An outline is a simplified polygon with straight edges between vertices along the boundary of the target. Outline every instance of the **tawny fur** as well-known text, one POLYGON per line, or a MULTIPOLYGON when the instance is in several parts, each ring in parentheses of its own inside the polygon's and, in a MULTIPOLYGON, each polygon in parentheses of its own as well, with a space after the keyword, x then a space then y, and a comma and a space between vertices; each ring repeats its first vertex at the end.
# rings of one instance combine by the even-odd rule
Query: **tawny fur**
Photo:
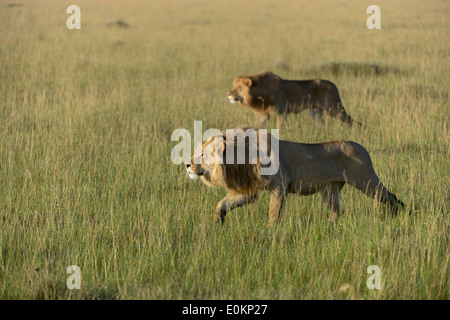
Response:
POLYGON ((361 124, 353 120, 346 112, 343 105, 337 88, 335 84, 327 80, 285 80, 278 76, 270 72, 263 72, 263 73, 243 75, 234 80, 232 89, 228 93, 229 100, 233 103, 237 102, 243 107, 251 109, 256 114, 256 119, 254 127, 261 127, 273 114, 277 114, 277 128, 280 129, 286 115, 292 113, 299 113, 308 109, 315 120, 323 123, 323 113, 325 112, 332 117, 340 120, 351 126, 354 123, 361 124))
POLYGON ((225 160, 227 150, 237 147, 235 141, 226 141, 225 137, 212 137, 199 148, 191 159, 186 165, 186 169, 190 175, 199 176, 204 183, 210 186, 221 186, 226 188, 228 193, 218 204, 215 211, 215 217, 223 222, 228 211, 254 201, 261 190, 270 190, 270 202, 269 217, 271 223, 281 219, 283 207, 288 193, 295 193, 299 195, 310 195, 319 192, 332 213, 331 218, 336 219, 340 212, 339 195, 343 186, 347 183, 358 189, 367 195, 387 205, 395 212, 398 206, 404 206, 403 202, 399 201, 396 196, 385 188, 374 171, 370 157, 366 149, 357 143, 349 141, 336 141, 314 144, 305 144, 279 140, 279 171, 273 175, 261 175, 262 163, 251 164, 247 163, 243 164, 220 164, 216 162, 196 164, 194 158, 200 156, 210 144, 220 143, 222 155, 218 155, 214 152, 210 155, 216 159, 222 156, 225 160))

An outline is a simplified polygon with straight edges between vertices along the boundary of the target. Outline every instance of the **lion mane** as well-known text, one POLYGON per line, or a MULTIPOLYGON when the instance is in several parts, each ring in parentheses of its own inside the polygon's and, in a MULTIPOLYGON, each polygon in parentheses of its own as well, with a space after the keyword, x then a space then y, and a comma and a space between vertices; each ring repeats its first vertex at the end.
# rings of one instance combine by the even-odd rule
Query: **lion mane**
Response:
MULTIPOLYGON (((209 165, 206 160, 198 167, 194 164, 194 156, 191 160, 192 165, 191 170, 205 170, 199 176, 208 186, 220 186, 224 187, 230 192, 251 195, 256 194, 258 191, 267 187, 267 182, 261 174, 261 163, 259 158, 254 159, 257 161, 250 161, 250 148, 255 146, 250 146, 250 139, 246 139, 245 132, 249 133, 246 128, 230 139, 224 134, 220 136, 212 136, 195 151, 197 155, 201 154, 202 156, 210 158, 209 165), (245 156, 244 163, 238 163, 238 151, 237 145, 243 141, 245 156), (234 155, 232 160, 227 162, 227 156, 232 150, 234 155), (205 154, 209 147, 211 153, 205 154)), ((259 132, 254 130, 253 131, 259 140, 259 132)), ((259 152, 259 143, 256 143, 256 152, 259 152)), ((268 143, 270 149, 270 139, 268 143)))

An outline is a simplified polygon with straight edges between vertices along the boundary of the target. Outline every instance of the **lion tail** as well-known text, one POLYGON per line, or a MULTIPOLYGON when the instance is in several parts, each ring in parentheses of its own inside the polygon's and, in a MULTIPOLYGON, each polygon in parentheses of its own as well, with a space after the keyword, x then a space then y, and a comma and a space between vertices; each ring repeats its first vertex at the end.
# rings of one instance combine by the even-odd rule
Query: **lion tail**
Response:
POLYGON ((339 119, 344 122, 351 126, 355 123, 360 126, 362 127, 363 126, 362 123, 359 122, 353 119, 345 110, 344 106, 340 103, 339 104, 339 112, 340 114, 339 119))

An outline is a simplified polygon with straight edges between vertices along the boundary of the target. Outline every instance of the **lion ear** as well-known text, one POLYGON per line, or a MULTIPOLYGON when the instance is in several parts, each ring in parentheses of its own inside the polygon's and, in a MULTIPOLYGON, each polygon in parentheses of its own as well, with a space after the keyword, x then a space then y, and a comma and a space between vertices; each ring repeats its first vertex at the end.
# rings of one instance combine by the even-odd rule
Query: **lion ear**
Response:
POLYGON ((244 85, 250 88, 252 85, 253 84, 252 79, 248 78, 243 78, 243 80, 242 80, 244 85))
POLYGON ((224 155, 226 144, 224 140, 222 139, 217 139, 213 144, 214 149, 213 151, 213 155, 216 160, 217 163, 222 164, 224 163, 224 155))
POLYGON ((207 164, 223 164, 223 158, 224 158, 223 154, 225 146, 225 143, 221 137, 216 137, 211 143, 207 144, 203 150, 203 161, 207 164))

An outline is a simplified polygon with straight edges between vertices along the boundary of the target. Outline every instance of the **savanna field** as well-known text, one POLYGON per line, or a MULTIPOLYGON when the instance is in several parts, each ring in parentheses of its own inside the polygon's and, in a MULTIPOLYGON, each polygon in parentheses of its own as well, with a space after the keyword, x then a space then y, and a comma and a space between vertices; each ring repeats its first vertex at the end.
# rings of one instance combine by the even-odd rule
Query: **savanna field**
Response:
MULTIPOLYGON (((450 78, 449 34, 450 3, 446 1, 255 1, 170 0, 166 1, 0 1, 0 299, 449 299, 449 100, 450 78), (228 102, 227 95, 235 76, 269 70, 287 79, 329 79, 337 85, 347 112, 364 126, 351 128, 327 116, 324 125, 313 121, 308 112, 290 116, 280 132, 280 139, 309 143, 342 139, 356 141, 368 149, 379 178, 409 207, 393 218, 385 207, 348 185, 343 189, 341 203, 343 214, 335 224, 327 220, 330 214, 319 195, 304 197, 289 195, 281 223, 268 227, 269 193, 260 193, 259 201, 230 212, 223 227, 213 223, 214 208, 226 190, 210 188, 188 178, 183 165, 172 164, 171 150, 179 141, 170 141, 173 130, 183 127, 193 133, 194 121, 202 121, 203 130, 210 128, 226 129, 254 123, 252 112, 228 102), (66 8, 73 3, 81 7, 81 30, 68 30, 66 8), (368 30, 366 7, 376 3, 381 9, 381 30, 368 30), (369 290, 366 285, 370 264, 381 268, 382 289, 369 290), (81 268, 81 290, 69 290, 66 285, 70 264, 81 268), (130 24, 128 28, 107 24, 118 19, 130 24)), ((275 128, 276 118, 271 118, 264 128, 275 128)))

